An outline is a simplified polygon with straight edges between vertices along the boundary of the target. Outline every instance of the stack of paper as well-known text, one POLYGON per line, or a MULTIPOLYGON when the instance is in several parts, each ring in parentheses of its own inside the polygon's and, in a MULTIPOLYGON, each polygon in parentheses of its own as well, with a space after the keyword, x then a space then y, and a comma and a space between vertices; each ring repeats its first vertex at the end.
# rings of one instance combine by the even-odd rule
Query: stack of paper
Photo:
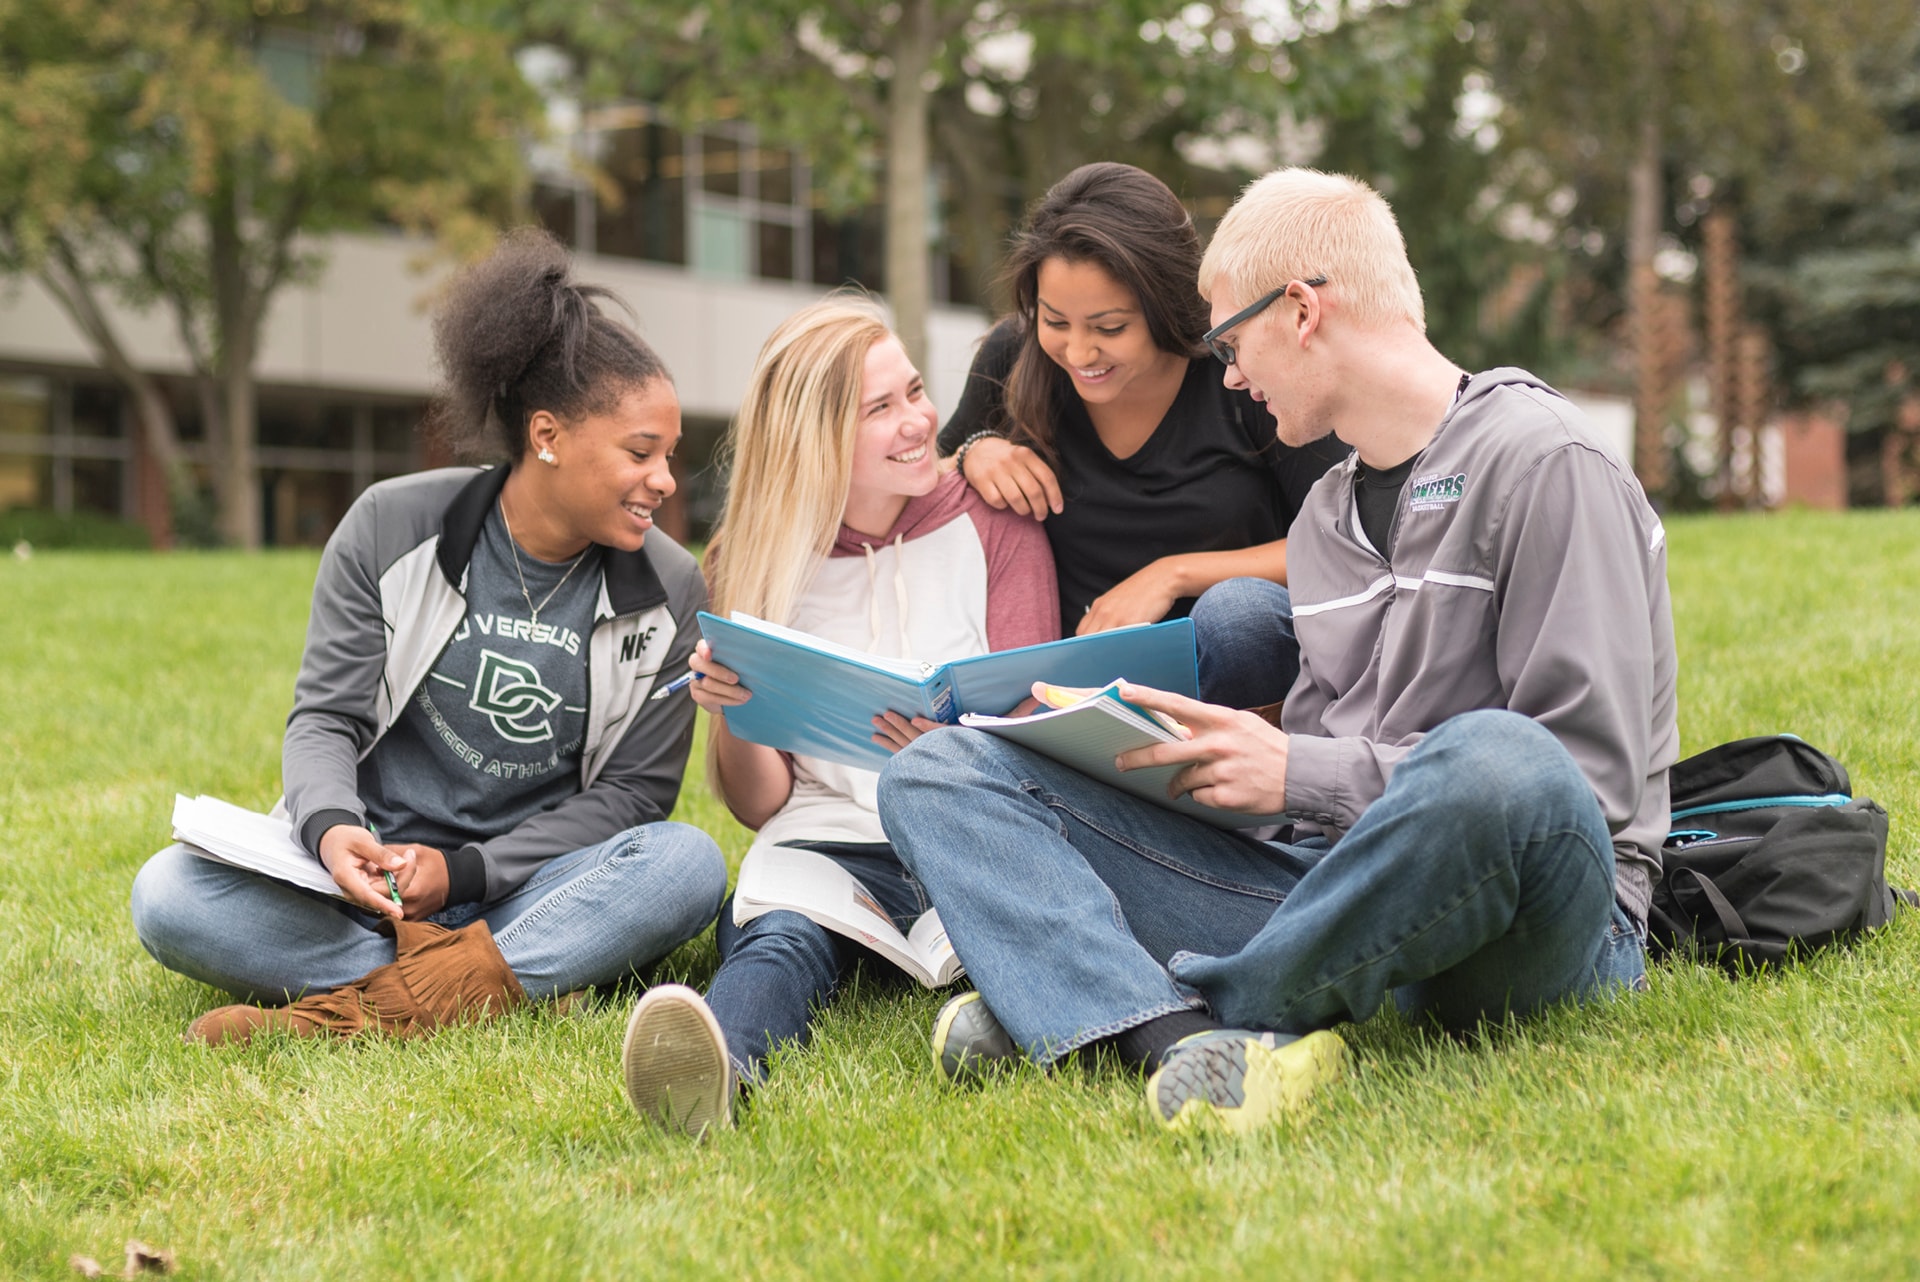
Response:
POLYGON ((321 863, 295 842, 288 820, 254 812, 205 795, 192 798, 177 794, 172 819, 174 838, 203 858, 266 875, 304 889, 341 898, 347 897, 321 863))

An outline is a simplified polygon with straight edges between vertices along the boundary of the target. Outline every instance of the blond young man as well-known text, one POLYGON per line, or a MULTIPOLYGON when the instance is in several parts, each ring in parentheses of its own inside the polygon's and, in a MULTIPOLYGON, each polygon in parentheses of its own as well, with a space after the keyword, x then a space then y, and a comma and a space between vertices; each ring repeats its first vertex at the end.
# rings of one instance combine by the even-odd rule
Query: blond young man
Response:
POLYGON ((1191 738, 1121 757, 1123 769, 1178 762, 1175 791, 1230 812, 1290 814, 1286 841, 1259 842, 1142 802, 990 737, 942 729, 898 755, 882 777, 879 808, 900 857, 930 891, 979 992, 954 999, 936 1025, 935 1049, 954 1076, 972 1060, 1020 1052, 1039 1064, 1099 1043, 1148 1071, 1148 1106, 1161 1123, 1252 1129, 1340 1073, 1345 1050, 1331 1026, 1366 1019, 1391 995, 1404 1011, 1454 1029, 1644 984, 1644 919, 1667 823, 1667 769, 1677 754, 1674 656, 1661 526, 1637 484, 1565 399, 1520 369, 1465 374, 1426 340, 1421 297, 1391 210, 1357 180, 1292 168, 1253 183, 1221 225, 1199 272, 1227 385, 1267 401, 1289 446, 1335 434, 1356 452, 1317 483, 1291 530, 1290 574, 1302 665, 1277 729, 1257 717, 1138 687, 1125 695, 1187 724, 1191 738))

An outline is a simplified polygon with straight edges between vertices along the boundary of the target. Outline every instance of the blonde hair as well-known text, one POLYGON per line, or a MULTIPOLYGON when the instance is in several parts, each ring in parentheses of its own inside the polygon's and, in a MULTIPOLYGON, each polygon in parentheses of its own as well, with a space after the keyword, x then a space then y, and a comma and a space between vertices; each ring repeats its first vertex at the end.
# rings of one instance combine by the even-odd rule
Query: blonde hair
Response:
POLYGON ((1375 326, 1405 319, 1424 333, 1424 304, 1397 222, 1385 199, 1359 179, 1302 168, 1273 171, 1249 185, 1221 222, 1199 265, 1198 281, 1201 294, 1209 297, 1222 285, 1240 307, 1291 281, 1327 277, 1325 290, 1337 311, 1361 326, 1375 326))
POLYGON ((721 456, 732 468, 725 503, 712 539, 708 568, 714 610, 722 615, 737 609, 775 623, 790 624, 792 611, 836 538, 849 490, 866 358, 874 345, 892 335, 886 315, 877 303, 861 294, 835 294, 796 313, 778 326, 762 347, 721 456))

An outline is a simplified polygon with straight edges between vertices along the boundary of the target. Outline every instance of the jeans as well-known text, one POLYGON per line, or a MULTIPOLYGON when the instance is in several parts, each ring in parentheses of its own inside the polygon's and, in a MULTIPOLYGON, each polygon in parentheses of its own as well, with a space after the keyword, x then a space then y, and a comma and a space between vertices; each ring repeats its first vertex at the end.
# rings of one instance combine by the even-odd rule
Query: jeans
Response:
MULTIPOLYGON (((774 911, 735 927, 730 896, 720 913, 717 937, 721 962, 705 997, 723 1032, 736 1074, 746 1083, 763 1081, 765 1057, 779 1043, 806 1044, 814 1010, 827 1002, 856 961, 870 953, 855 942, 791 911, 774 911)), ((793 844, 827 855, 854 875, 866 887, 903 934, 929 908, 929 899, 885 843, 798 842, 793 844)))
MULTIPOLYGON (((630 829, 602 843, 553 859, 506 897, 492 904, 454 904, 428 919, 453 929, 484 918, 504 958, 532 999, 550 998, 590 985, 609 984, 650 965, 711 923, 726 887, 726 864, 713 840, 698 828, 659 821, 630 829)), ((376 930, 380 918, 340 901, 200 857, 177 844, 155 854, 135 876, 131 908, 136 934, 161 965, 247 1000, 276 1003, 349 983, 396 959, 394 940, 376 930)))
POLYGON ((1259 708, 1283 701, 1299 673, 1299 648, 1295 635, 1288 589, 1269 580, 1246 577, 1224 580, 1203 592, 1190 613, 1195 627, 1200 700, 1236 709, 1259 708))
POLYGON ((946 728, 928 734, 895 756, 881 775, 880 812, 902 861, 925 885, 971 978, 1012 1038, 1039 1064, 1167 1013, 1204 1005, 1227 1025, 1301 1033, 1371 1016, 1391 993, 1407 1012, 1462 1031, 1479 1021, 1639 984, 1645 971, 1641 930, 1615 905, 1613 849, 1595 797, 1562 745, 1518 713, 1479 711, 1452 718, 1432 732, 1394 770, 1386 790, 1338 842, 1267 843, 1178 815, 982 733, 946 728))

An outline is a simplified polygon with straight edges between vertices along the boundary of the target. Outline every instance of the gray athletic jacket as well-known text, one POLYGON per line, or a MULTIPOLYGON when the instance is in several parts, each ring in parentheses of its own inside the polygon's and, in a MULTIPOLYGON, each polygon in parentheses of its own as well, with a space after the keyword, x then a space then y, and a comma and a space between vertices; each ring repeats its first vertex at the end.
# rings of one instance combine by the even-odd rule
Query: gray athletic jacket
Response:
POLYGON ((1464 711, 1504 707, 1535 719, 1565 745, 1595 792, 1615 842, 1617 895, 1623 907, 1644 922, 1669 822, 1668 768, 1677 757, 1676 674, 1663 529, 1637 481, 1600 445, 1577 408, 1525 371, 1508 368, 1476 374, 1415 464, 1396 510, 1391 564, 1365 544, 1353 505, 1353 457, 1319 480, 1290 530, 1289 578, 1303 667, 1283 709, 1283 728, 1293 735, 1285 780, 1288 811, 1336 840, 1383 791, 1391 771, 1429 729, 1464 711))
MULTIPOLYGON (((481 528, 507 477, 507 469, 448 468, 375 483, 356 500, 326 545, 316 582, 307 638, 283 746, 284 807, 302 844, 317 855, 320 835, 334 823, 365 824, 365 813, 357 794, 356 765, 392 726, 465 615, 465 574, 481 528)), ((695 615, 706 602, 705 582, 692 556, 656 529, 638 553, 606 551, 589 652, 589 706, 579 792, 507 832, 447 854, 453 902, 496 900, 520 885, 547 860, 599 842, 640 824, 665 818, 675 805, 692 737, 694 706, 685 691, 655 703, 647 699, 659 673, 680 674, 699 635, 695 615)))

